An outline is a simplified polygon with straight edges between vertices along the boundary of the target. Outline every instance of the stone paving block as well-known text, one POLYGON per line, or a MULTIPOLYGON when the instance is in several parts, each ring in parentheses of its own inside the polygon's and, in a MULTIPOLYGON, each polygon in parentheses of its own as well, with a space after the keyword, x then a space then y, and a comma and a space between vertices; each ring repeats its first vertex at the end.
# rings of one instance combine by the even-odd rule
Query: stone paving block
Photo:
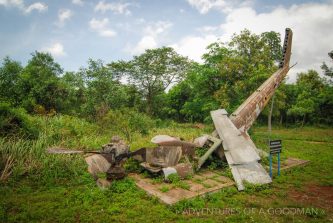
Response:
POLYGON ((147 194, 158 197, 160 200, 166 204, 171 205, 181 200, 193 198, 199 196, 217 191, 225 187, 229 187, 234 185, 234 183, 231 179, 227 178, 224 182, 220 182, 213 179, 207 179, 207 177, 216 177, 216 173, 212 172, 213 171, 204 172, 204 176, 194 175, 192 179, 184 181, 186 183, 190 186, 189 190, 184 189, 176 187, 172 184, 165 183, 163 182, 159 183, 159 182, 153 184, 152 180, 148 178, 144 178, 142 175, 136 174, 129 174, 129 178, 130 177, 135 180, 137 186, 147 192, 147 194), (169 187, 169 190, 163 193, 160 188, 169 187), (199 178, 204 183, 199 183, 194 180, 199 178))

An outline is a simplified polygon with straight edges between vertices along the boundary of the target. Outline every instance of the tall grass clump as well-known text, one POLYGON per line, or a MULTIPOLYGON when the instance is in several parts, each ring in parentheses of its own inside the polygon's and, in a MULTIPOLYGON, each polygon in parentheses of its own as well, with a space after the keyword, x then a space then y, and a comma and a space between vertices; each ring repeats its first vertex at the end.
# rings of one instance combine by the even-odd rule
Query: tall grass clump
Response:
POLYGON ((9 103, 4 102, 0 102, 0 136, 18 136, 31 138, 35 139, 37 138, 39 133, 37 127, 30 116, 28 115, 24 109, 20 108, 16 108, 12 107, 9 103))
POLYGON ((143 113, 138 112, 132 109, 125 108, 118 110, 110 110, 99 122, 100 126, 104 129, 108 129, 115 132, 119 132, 123 137, 125 137, 128 142, 132 142, 133 135, 136 133, 143 135, 147 135, 151 129, 156 127, 156 121, 151 118, 147 115, 143 113))
POLYGON ((36 116, 28 116, 29 118, 39 130, 39 135, 35 140, 28 137, 13 135, 8 135, 0 138, 0 180, 4 182, 9 180, 14 181, 27 177, 33 178, 40 182, 62 182, 69 179, 75 179, 75 177, 81 174, 87 169, 83 157, 76 155, 53 155, 46 152, 47 148, 55 146, 61 146, 70 148, 87 149, 97 149, 109 140, 110 136, 102 133, 97 125, 88 122, 82 119, 69 116, 63 116, 59 115, 54 117, 36 116))

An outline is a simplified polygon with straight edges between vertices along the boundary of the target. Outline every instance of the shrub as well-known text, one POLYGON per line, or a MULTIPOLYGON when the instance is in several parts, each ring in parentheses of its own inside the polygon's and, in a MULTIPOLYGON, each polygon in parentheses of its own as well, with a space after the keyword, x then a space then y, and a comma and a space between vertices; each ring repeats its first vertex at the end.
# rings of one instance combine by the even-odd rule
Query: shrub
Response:
POLYGON ((38 130, 36 126, 33 122, 32 119, 26 112, 23 108, 13 108, 9 103, 5 103, 3 102, 1 103, 0 104, 0 135, 2 136, 6 136, 21 135, 26 136, 30 138, 37 138, 39 134, 38 130))
POLYGON ((155 121, 145 114, 126 108, 118 110, 112 110, 107 113, 100 121, 101 126, 104 128, 108 128, 112 130, 117 132, 121 132, 126 138, 130 143, 132 138, 132 133, 137 132, 144 135, 148 134, 150 128, 155 127, 155 121))

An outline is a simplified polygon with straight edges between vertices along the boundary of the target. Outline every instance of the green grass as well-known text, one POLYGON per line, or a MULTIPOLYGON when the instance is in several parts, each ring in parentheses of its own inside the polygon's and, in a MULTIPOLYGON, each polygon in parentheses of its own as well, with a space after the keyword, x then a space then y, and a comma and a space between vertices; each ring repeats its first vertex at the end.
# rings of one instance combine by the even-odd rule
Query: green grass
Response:
MULTIPOLYGON (((95 149, 108 142, 112 134, 118 134, 79 119, 66 116, 61 116, 47 119, 36 118, 36 122, 40 123, 40 135, 37 140, 11 139, 0 138, 0 152, 4 158, 10 154, 14 159, 13 172, 7 181, 0 184, 0 222, 176 222, 305 222, 327 222, 332 221, 332 207, 322 206, 320 202, 304 203, 289 196, 292 191, 306 194, 310 186, 322 186, 326 188, 333 186, 333 129, 309 127, 294 129, 273 129, 271 139, 283 139, 283 149, 282 158, 291 157, 310 160, 309 164, 303 167, 298 167, 286 172, 282 172, 281 176, 274 176, 273 184, 261 186, 248 185, 245 191, 239 193, 235 187, 225 188, 218 192, 194 199, 182 201, 172 206, 165 205, 136 187, 134 182, 129 178, 114 182, 108 190, 100 190, 86 171, 86 165, 82 157, 78 155, 49 155, 45 153, 45 149, 50 146, 59 145, 70 148, 95 149), (313 207, 317 212, 305 212, 301 214, 291 215, 271 214, 266 211, 270 208, 275 211, 281 208, 297 208, 302 211, 313 207), (216 210, 214 214, 206 210, 216 210)), ((132 136, 131 150, 143 147, 153 147, 149 140, 156 134, 167 134, 181 137, 190 140, 213 129, 209 126, 203 129, 194 128, 191 124, 177 124, 173 123, 167 127, 151 129, 148 134, 143 136, 137 133, 132 136)), ((257 146, 266 150, 268 135, 265 127, 256 127, 252 132, 252 136, 257 146)), ((230 177, 230 170, 223 174, 230 177)), ((160 190, 167 192, 166 187, 160 190)))

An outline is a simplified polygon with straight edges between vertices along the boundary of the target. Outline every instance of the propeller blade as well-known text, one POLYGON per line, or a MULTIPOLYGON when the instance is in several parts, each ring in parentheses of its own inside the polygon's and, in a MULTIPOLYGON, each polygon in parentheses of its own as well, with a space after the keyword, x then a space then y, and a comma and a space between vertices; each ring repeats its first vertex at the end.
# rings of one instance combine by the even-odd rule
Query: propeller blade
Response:
POLYGON ((47 153, 54 154, 81 154, 85 153, 85 151, 77 150, 72 150, 64 148, 60 148, 54 147, 53 148, 49 148, 47 149, 47 153))

